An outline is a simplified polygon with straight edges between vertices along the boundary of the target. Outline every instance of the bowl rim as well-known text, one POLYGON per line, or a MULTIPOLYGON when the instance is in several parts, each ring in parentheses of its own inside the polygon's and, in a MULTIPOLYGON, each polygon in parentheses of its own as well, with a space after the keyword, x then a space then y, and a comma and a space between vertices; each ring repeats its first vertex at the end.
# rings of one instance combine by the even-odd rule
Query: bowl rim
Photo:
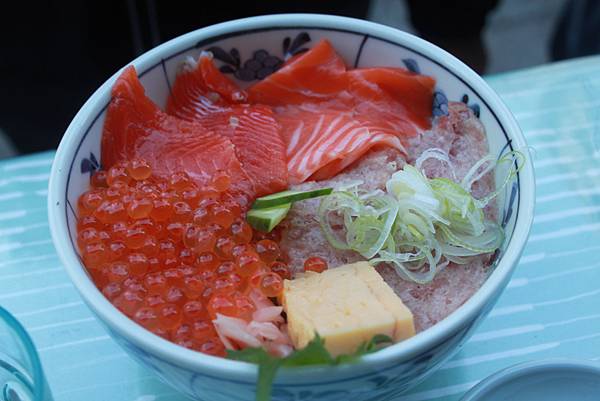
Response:
POLYGON ((9 336, 14 342, 18 343, 17 350, 22 352, 22 356, 26 361, 20 360, 16 361, 25 366, 30 365, 30 369, 25 369, 26 373, 31 376, 33 384, 32 389, 33 397, 33 401, 43 401, 52 395, 47 383, 44 371, 41 362, 39 354, 29 334, 18 319, 4 307, 0 306, 0 321, 3 326, 2 330, 4 336, 4 331, 8 331, 9 336))
MULTIPOLYGON (((512 114, 497 95, 482 78, 452 55, 432 44, 408 33, 384 25, 353 18, 319 14, 276 14, 234 20, 202 28, 175 38, 156 47, 141 55, 128 64, 135 66, 138 71, 144 71, 161 60, 163 54, 174 55, 200 41, 216 37, 235 36, 251 30, 304 28, 311 29, 331 29, 361 34, 407 47, 442 65, 466 84, 472 87, 494 112, 498 121, 508 132, 513 145, 527 155, 524 167, 519 174, 519 206, 521 211, 517 217, 511 240, 493 272, 482 286, 461 306, 447 317, 430 328, 409 339, 362 358, 360 363, 352 366, 363 366, 371 368, 390 365, 422 353, 462 328, 507 284, 525 245, 532 224, 535 194, 533 167, 526 142, 512 114)), ((227 374, 230 381, 233 377, 248 380, 257 373, 256 365, 206 355, 186 349, 149 333, 117 310, 97 289, 88 277, 77 254, 71 245, 65 241, 70 235, 66 222, 67 218, 63 202, 68 176, 66 167, 73 163, 73 154, 84 129, 92 124, 94 117, 109 101, 111 87, 122 69, 116 73, 101 85, 83 105, 67 128, 56 153, 49 180, 48 209, 51 235, 58 254, 75 286, 88 306, 110 329, 134 344, 165 360, 197 372, 208 370, 218 379, 227 374)), ((289 378, 297 380, 299 371, 315 373, 315 378, 324 370, 346 370, 344 366, 283 369, 277 376, 282 379, 289 378), (295 373, 288 376, 290 369, 295 373)))
POLYGON ((488 398, 491 393, 509 384, 525 380, 532 376, 547 373, 566 373, 564 372, 592 375, 596 377, 600 380, 600 363, 596 361, 567 358, 551 358, 547 359, 537 360, 523 362, 510 366, 494 373, 482 380, 469 390, 459 401, 482 401, 488 398))

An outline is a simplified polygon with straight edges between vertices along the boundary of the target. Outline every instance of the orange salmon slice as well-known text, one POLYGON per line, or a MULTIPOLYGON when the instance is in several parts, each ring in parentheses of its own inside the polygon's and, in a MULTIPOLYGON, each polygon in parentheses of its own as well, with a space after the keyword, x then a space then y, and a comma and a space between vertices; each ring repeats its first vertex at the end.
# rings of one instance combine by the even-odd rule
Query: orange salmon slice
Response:
POLYGON ((134 67, 130 66, 126 68, 113 86, 112 99, 109 105, 104 125, 101 145, 102 149, 101 159, 104 168, 109 168, 117 162, 138 158, 146 159, 152 166, 153 172, 160 176, 167 176, 175 172, 184 171, 201 187, 209 185, 216 172, 227 172, 231 179, 230 191, 236 199, 248 201, 255 196, 254 185, 243 169, 235 153, 235 147, 230 139, 208 130, 199 123, 185 121, 167 114, 158 108, 145 94, 134 67))
POLYGON ((280 127, 269 107, 262 105, 237 105, 247 96, 216 68, 211 58, 202 54, 193 69, 184 69, 177 77, 167 104, 167 112, 184 120, 198 122, 208 129, 229 138, 234 145, 236 154, 246 172, 254 184, 257 196, 261 196, 286 189, 288 185, 288 173, 286 165, 287 160, 283 141, 280 135, 280 127))
POLYGON ((261 196, 272 193, 282 191, 288 187, 288 176, 286 152, 284 143, 279 133, 280 127, 269 107, 263 106, 245 105, 241 106, 235 106, 221 112, 210 114, 197 120, 208 129, 218 132, 231 140, 235 147, 235 152, 244 169, 254 184, 257 196, 261 196))
POLYGON ((199 116, 204 116, 214 112, 220 111, 227 106, 245 101, 247 97, 247 93, 241 89, 232 81, 221 73, 214 64, 210 55, 202 53, 196 61, 190 57, 182 66, 171 89, 171 94, 168 99, 166 109, 167 113, 192 122, 199 116))
POLYGON ((379 118, 389 123, 390 127, 396 129, 400 135, 410 135, 417 132, 406 132, 407 125, 413 125, 417 128, 428 129, 431 125, 431 118, 434 86, 436 81, 428 76, 416 74, 400 68, 384 67, 355 69, 347 72, 349 87, 348 89, 354 102, 356 112, 375 118, 379 118))
POLYGON ((286 145, 290 183, 298 183, 311 179, 320 180, 330 178, 358 159, 373 147, 388 146, 404 152, 402 140, 430 127, 430 121, 435 81, 429 77, 415 74, 403 69, 390 67, 355 69, 347 71, 343 61, 327 40, 322 40, 310 50, 288 62, 284 67, 248 89, 249 101, 261 102, 274 106, 276 118, 282 126, 281 133, 286 145))
POLYGON ((248 93, 250 103, 260 103, 275 106, 285 106, 293 104, 301 104, 307 102, 318 102, 338 97, 340 93, 347 89, 346 66, 329 41, 323 39, 307 52, 291 59, 279 70, 249 88, 248 93))
POLYGON ((367 120, 360 119, 351 113, 337 110, 327 110, 290 108, 278 115, 287 145, 289 179, 292 184, 300 183, 309 179, 320 180, 330 178, 358 159, 369 150, 376 146, 389 146, 404 152, 402 144, 395 132, 384 126, 379 126, 367 120))

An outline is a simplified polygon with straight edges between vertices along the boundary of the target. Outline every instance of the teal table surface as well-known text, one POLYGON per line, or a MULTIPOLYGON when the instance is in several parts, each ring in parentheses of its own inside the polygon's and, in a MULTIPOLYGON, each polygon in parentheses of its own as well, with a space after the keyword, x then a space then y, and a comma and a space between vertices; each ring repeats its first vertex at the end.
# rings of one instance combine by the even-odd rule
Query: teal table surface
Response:
MULTIPOLYGON (((533 153, 537 184, 536 212, 532 232, 520 263, 510 283, 495 308, 460 352, 428 380, 397 401, 456 401, 472 386, 491 373, 521 361, 552 357, 600 359, 600 145, 600 57, 592 57, 489 77, 488 81, 512 110, 524 132, 533 153)), ((149 372, 132 361, 111 339, 84 304, 70 281, 54 251, 49 232, 46 207, 47 187, 53 152, 46 152, 0 162, 0 303, 17 316, 31 334, 40 354, 56 401, 180 401, 186 399, 161 383, 149 372)))

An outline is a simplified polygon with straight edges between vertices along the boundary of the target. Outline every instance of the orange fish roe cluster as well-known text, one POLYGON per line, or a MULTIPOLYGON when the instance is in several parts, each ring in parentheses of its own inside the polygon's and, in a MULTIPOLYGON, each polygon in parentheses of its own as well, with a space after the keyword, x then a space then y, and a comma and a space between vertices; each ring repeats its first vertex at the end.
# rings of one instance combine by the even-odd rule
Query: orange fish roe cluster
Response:
POLYGON ((249 295, 255 289, 268 297, 277 297, 283 291, 283 279, 290 278, 290 271, 282 258, 277 241, 277 234, 263 234, 253 231, 245 220, 242 208, 227 196, 230 180, 226 173, 218 174, 210 186, 200 188, 184 173, 177 173, 165 178, 153 177, 151 167, 141 159, 115 165, 107 171, 98 171, 91 178, 91 188, 80 196, 78 202, 78 243, 83 261, 96 285, 115 306, 130 318, 154 333, 182 346, 208 354, 225 356, 225 349, 212 323, 217 314, 251 320, 256 307, 249 295))

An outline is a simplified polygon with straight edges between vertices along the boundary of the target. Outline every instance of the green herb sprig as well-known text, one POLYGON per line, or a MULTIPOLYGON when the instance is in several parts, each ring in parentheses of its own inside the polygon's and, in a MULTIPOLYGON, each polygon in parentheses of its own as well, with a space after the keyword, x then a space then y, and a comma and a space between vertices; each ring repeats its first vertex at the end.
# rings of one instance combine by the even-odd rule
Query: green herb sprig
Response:
POLYGON ((313 365, 335 365, 355 362, 361 357, 377 350, 384 344, 392 343, 392 339, 385 335, 375 335, 370 341, 361 343, 354 352, 350 354, 345 354, 333 357, 325 347, 325 341, 317 334, 303 349, 296 350, 286 357, 280 358, 273 356, 268 353, 261 347, 253 348, 248 348, 237 351, 227 350, 227 357, 229 359, 257 364, 259 368, 256 393, 256 401, 270 401, 271 397, 272 384, 277 372, 280 367, 306 366, 313 365))

